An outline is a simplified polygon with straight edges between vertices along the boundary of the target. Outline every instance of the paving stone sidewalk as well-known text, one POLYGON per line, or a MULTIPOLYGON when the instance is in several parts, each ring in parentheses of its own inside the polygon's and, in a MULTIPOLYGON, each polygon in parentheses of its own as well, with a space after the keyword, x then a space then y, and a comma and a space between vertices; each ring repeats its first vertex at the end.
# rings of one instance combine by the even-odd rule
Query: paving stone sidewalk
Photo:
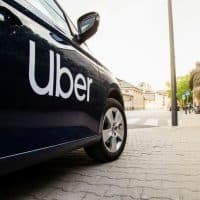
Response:
POLYGON ((200 127, 200 114, 190 113, 192 114, 188 114, 186 115, 183 111, 179 113, 180 122, 180 126, 183 127, 200 127))
MULTIPOLYGON (((200 127, 197 126, 200 118, 194 115, 196 122, 196 126, 192 127, 188 125, 176 128, 154 128, 133 130, 129 130, 127 145, 125 151, 118 161, 106 164, 98 164, 89 159, 82 150, 77 151, 67 154, 65 158, 60 158, 30 169, 23 171, 1 178, 1 185, 0 200, 80 200, 159 200, 200 200, 200 127)), ((190 120, 188 115, 185 120, 190 120)))

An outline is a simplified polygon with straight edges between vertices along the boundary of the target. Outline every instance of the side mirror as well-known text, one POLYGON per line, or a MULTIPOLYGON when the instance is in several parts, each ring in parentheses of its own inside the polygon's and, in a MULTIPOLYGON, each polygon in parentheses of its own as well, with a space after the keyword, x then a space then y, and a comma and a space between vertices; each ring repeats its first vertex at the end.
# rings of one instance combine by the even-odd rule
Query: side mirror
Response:
POLYGON ((79 18, 77 23, 78 25, 78 30, 79 34, 76 39, 79 44, 83 43, 84 42, 92 36, 97 32, 100 20, 100 17, 98 13, 94 12, 91 12, 84 15, 79 18))

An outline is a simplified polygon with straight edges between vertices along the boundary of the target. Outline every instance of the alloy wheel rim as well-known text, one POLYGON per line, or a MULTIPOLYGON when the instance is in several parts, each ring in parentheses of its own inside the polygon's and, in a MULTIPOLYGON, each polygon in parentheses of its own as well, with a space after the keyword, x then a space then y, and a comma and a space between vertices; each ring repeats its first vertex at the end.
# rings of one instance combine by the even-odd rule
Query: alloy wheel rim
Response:
POLYGON ((109 152, 114 153, 118 151, 122 145, 123 144, 125 128, 124 120, 121 111, 117 108, 113 107, 109 109, 105 114, 103 126, 103 141, 106 148, 109 152))

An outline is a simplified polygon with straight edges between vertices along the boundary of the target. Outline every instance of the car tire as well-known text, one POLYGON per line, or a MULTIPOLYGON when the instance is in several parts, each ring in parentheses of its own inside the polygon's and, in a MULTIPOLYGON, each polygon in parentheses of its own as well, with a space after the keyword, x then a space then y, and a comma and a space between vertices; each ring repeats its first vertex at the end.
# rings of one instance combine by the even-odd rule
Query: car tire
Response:
POLYGON ((108 162, 116 160, 120 156, 124 149, 126 143, 127 133, 127 124, 125 115, 124 110, 122 106, 117 100, 110 98, 109 98, 106 103, 102 119, 102 124, 100 129, 101 139, 99 142, 89 146, 85 147, 85 150, 88 155, 95 160, 101 162, 108 162))

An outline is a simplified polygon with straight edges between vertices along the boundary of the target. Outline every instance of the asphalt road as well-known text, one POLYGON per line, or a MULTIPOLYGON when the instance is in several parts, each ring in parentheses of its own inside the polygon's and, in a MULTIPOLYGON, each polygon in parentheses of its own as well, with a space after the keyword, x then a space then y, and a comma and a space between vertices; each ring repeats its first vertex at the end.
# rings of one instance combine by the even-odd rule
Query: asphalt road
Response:
POLYGON ((129 129, 142 128, 161 127, 166 127, 171 126, 171 113, 170 111, 160 110, 137 110, 133 111, 130 111, 126 112, 128 127, 129 129))

